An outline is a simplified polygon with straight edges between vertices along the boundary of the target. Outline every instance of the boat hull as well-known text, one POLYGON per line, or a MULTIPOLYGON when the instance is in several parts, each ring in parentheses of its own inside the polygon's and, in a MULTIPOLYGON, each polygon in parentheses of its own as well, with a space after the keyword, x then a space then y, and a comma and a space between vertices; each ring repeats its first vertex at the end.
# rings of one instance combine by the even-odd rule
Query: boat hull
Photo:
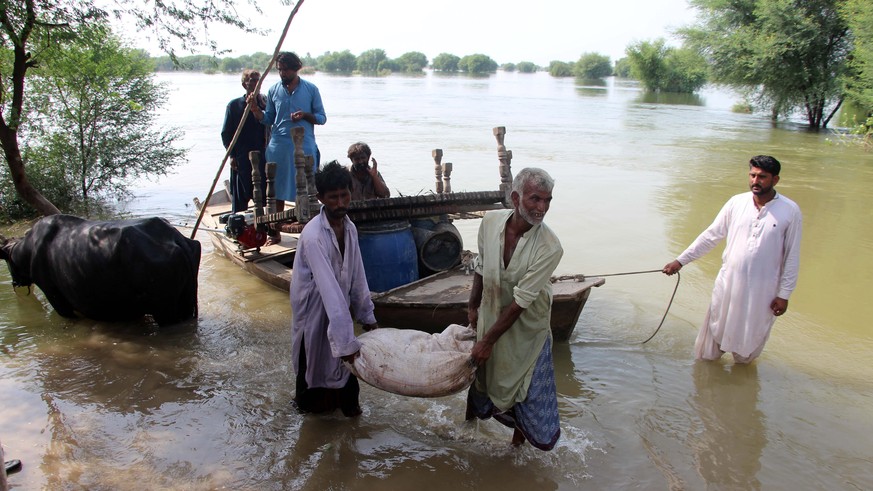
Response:
MULTIPOLYGON (((376 317, 382 327, 411 328, 434 333, 440 332, 450 324, 468 325, 467 304, 472 286, 473 276, 459 269, 455 269, 436 274, 382 293, 373 294, 376 317)), ((552 315, 550 321, 554 341, 567 342, 574 331, 577 322, 593 287, 599 287, 605 283, 604 278, 585 278, 579 277, 564 281, 553 282, 553 292, 552 315)))

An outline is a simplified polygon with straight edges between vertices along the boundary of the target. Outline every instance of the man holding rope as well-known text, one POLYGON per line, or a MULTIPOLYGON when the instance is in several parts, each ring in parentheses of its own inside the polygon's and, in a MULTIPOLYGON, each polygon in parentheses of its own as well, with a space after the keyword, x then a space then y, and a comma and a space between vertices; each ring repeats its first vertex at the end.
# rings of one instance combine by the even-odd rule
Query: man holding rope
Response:
POLYGON ((749 192, 734 196, 725 204, 711 225, 676 259, 665 266, 662 271, 669 276, 676 273, 686 264, 704 255, 726 238, 722 267, 716 279, 709 308, 695 343, 695 359, 717 360, 726 352, 731 352, 736 363, 749 363, 761 354, 776 318, 786 313, 789 297, 797 283, 802 222, 801 211, 795 202, 776 192, 774 186, 779 182, 780 164, 774 157, 759 155, 751 159, 749 166, 749 192))
POLYGON ((472 349, 472 357, 478 368, 477 377, 468 394, 466 419, 494 417, 499 422, 514 429, 512 444, 518 446, 527 440, 538 449, 551 451, 560 436, 559 416, 551 348, 552 340, 550 325, 552 295, 551 276, 562 258, 563 250, 557 236, 542 222, 552 200, 553 179, 542 169, 525 168, 513 179, 511 197, 514 209, 487 212, 481 222, 478 237, 478 254, 468 310, 470 328, 477 329, 477 342, 472 349))

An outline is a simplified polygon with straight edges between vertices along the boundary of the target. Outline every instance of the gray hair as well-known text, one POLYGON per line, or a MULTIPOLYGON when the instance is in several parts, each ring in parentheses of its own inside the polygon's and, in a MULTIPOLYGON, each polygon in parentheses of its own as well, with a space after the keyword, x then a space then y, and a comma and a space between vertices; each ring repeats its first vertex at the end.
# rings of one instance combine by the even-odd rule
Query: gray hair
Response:
POLYGON ((512 184, 512 191, 516 192, 519 196, 523 196, 523 191, 525 184, 529 183, 536 187, 547 191, 552 192, 554 185, 554 180, 544 169, 529 167, 521 170, 514 178, 512 184))

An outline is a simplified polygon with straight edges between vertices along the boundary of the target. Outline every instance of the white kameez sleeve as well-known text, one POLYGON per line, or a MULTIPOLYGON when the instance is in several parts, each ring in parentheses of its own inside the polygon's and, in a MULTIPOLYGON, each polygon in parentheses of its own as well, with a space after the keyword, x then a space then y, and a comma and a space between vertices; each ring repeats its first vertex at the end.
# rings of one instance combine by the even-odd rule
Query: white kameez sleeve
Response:
POLYGON ((360 344, 354 334, 354 325, 350 314, 348 301, 337 279, 327 251, 333 248, 333 244, 329 243, 310 247, 306 251, 306 260, 310 268, 328 318, 327 336, 329 341, 332 355, 337 358, 355 353, 360 349, 360 344))
POLYGON ((718 245, 727 235, 729 224, 733 199, 727 202, 722 208, 710 226, 699 235, 677 259, 683 266, 705 255, 718 245))
POLYGON ((786 231, 784 247, 782 275, 780 279, 778 297, 783 299, 788 300, 796 285, 799 271, 800 244, 802 232, 802 215, 798 207, 786 231))

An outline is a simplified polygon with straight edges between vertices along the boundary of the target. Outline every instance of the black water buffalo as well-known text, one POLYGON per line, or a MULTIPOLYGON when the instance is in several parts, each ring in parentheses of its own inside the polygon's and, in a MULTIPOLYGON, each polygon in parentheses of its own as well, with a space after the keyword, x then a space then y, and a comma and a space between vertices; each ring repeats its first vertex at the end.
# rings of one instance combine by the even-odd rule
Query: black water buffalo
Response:
POLYGON ((0 246, 0 258, 7 261, 14 286, 37 284, 58 314, 69 318, 78 314, 95 320, 112 321, 134 320, 149 314, 160 325, 172 324, 197 316, 197 279, 201 254, 200 243, 185 237, 165 220, 156 217, 132 220, 90 221, 67 215, 53 215, 41 219, 20 239, 4 239, 0 246))

